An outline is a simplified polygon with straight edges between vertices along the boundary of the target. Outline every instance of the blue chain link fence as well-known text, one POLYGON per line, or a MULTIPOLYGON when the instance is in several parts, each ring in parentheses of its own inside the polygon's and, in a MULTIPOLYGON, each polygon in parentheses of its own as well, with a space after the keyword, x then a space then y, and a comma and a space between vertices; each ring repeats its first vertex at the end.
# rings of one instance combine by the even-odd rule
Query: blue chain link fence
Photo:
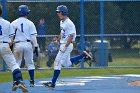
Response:
MULTIPOLYGON (((67 6, 69 10, 69 16, 76 26, 77 32, 77 37, 74 43, 74 49, 71 55, 72 57, 80 53, 84 50, 88 51, 92 55, 94 59, 92 60, 81 60, 75 64, 73 64, 73 67, 85 68, 88 67, 94 68, 99 67, 140 67, 140 54, 139 50, 140 46, 140 38, 139 40, 140 34, 140 14, 139 10, 140 2, 138 1, 109 1, 87 0, 21 0, 1 0, 1 4, 3 5, 3 17, 11 22, 17 18, 18 18, 17 9, 19 5, 24 4, 28 5, 31 11, 28 18, 33 21, 36 26, 38 33, 38 41, 40 48, 40 54, 39 58, 33 57, 37 68, 48 68, 53 66, 53 61, 55 57, 51 55, 51 50, 50 52, 49 44, 54 43, 59 34, 59 19, 58 19, 55 11, 57 6, 63 4, 67 6)), ((6 66, 1 63, 0 62, 0 68, 2 69, 6 66)), ((59 48, 55 48, 56 50, 59 48)), ((24 63, 23 66, 24 68, 24 63)))

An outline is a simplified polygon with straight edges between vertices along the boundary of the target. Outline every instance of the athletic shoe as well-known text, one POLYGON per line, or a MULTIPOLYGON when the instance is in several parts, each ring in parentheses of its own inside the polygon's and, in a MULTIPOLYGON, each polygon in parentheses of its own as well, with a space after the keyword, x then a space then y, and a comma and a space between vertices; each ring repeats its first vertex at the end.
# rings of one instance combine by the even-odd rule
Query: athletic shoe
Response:
POLYGON ((43 83, 44 86, 46 87, 46 86, 50 88, 55 88, 55 84, 54 84, 51 82, 46 82, 48 83, 43 83))
POLYGON ((16 91, 18 87, 17 82, 14 82, 12 87, 12 91, 16 91))
POLYGON ((24 93, 28 92, 28 90, 23 83, 24 82, 19 82, 18 84, 18 88, 22 90, 24 93))
POLYGON ((30 87, 34 87, 34 81, 32 80, 30 80, 30 87))
POLYGON ((85 51, 83 51, 83 55, 85 59, 89 59, 92 60, 92 56, 88 53, 85 51))

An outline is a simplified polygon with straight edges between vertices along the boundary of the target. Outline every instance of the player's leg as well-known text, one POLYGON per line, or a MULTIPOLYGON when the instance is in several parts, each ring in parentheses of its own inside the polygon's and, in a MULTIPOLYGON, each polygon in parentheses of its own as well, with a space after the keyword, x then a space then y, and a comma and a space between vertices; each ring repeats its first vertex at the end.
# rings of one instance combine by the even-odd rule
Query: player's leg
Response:
POLYGON ((42 84, 51 88, 54 88, 55 86, 55 82, 56 84, 57 78, 58 78, 61 71, 62 62, 63 64, 66 59, 67 59, 65 55, 67 54, 60 52, 62 51, 59 51, 55 59, 54 64, 54 72, 53 77, 51 82, 44 83, 42 84))
POLYGON ((72 64, 78 61, 83 58, 87 58, 92 59, 92 56, 88 53, 85 51, 82 52, 82 53, 76 56, 70 58, 70 60, 72 63, 72 64))
POLYGON ((70 54, 69 51, 66 55, 66 53, 64 54, 65 58, 63 59, 66 61, 62 61, 62 66, 64 67, 68 67, 72 65, 72 62, 70 60, 70 54))
POLYGON ((59 76, 61 69, 61 60, 60 62, 62 55, 63 57, 63 53, 59 51, 55 59, 54 64, 54 72, 53 77, 51 82, 43 83, 44 86, 48 86, 49 87, 54 88, 55 86, 56 81, 59 76))
POLYGON ((18 87, 22 89, 22 91, 27 92, 28 92, 28 89, 24 86, 22 76, 19 65, 17 64, 13 54, 9 47, 9 45, 5 45, 4 48, 6 49, 0 50, 0 52, 3 58, 6 63, 10 68, 12 72, 13 78, 14 83, 13 84, 12 90, 15 91, 16 91, 16 90, 18 87))
POLYGON ((66 67, 70 66, 71 65, 70 58, 70 52, 72 51, 65 51, 65 53, 59 52, 58 55, 55 60, 54 65, 54 74, 52 80, 52 84, 49 85, 49 87, 56 87, 54 86, 58 77, 60 73, 61 67, 62 65, 66 67))
POLYGON ((30 42, 27 42, 25 47, 24 48, 24 55, 25 63, 28 69, 28 71, 30 78, 30 87, 34 87, 34 72, 35 66, 33 60, 33 51, 32 46, 30 42))
MULTIPOLYGON (((59 51, 59 56, 56 57, 56 63, 54 63, 54 69, 58 70, 57 69, 59 70, 60 69, 61 70, 61 68, 58 67, 59 66, 61 67, 62 65, 64 66, 67 67, 73 64, 70 62, 70 54, 72 51, 73 50, 73 44, 72 43, 67 47, 66 51, 63 53, 61 51, 59 51), (57 60, 58 60, 58 61, 57 60), (58 62, 58 63, 57 62, 58 62), (57 64, 56 64, 57 63, 57 64)), ((57 78, 55 80, 55 77, 52 79, 52 83, 55 84, 57 78)), ((62 44, 60 47, 62 47, 65 46, 65 44, 62 44)), ((56 71, 57 74, 59 71, 56 71)), ((54 72, 54 76, 55 76, 55 72, 54 72)))
POLYGON ((15 69, 13 72, 13 77, 14 83, 13 84, 12 91, 16 91, 17 87, 18 88, 22 89, 23 92, 28 92, 28 90, 24 84, 23 82, 22 75, 20 69, 15 69))
MULTIPOLYGON (((55 86, 55 84, 60 73, 61 67, 62 65, 65 66, 71 65, 70 58, 70 54, 73 48, 73 46, 71 43, 68 48, 67 46, 67 49, 63 54, 60 50, 58 53, 54 62, 54 74, 52 80, 52 82, 43 83, 43 85, 47 86, 51 88, 54 88, 55 86)), ((59 46, 62 47, 63 47, 63 45, 59 46)))
POLYGON ((83 58, 85 57, 81 54, 70 58, 70 60, 72 64, 78 61, 83 58))
POLYGON ((20 68, 21 64, 23 57, 23 48, 21 43, 15 43, 14 50, 14 54, 16 61, 20 68))

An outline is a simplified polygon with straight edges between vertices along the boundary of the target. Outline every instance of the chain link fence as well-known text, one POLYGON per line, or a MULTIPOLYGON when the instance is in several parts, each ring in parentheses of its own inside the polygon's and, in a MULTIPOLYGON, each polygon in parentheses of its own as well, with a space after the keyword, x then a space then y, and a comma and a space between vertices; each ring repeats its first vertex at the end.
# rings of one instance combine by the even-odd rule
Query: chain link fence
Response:
MULTIPOLYGON (((55 11, 57 6, 63 4, 67 6, 69 10, 69 16, 70 18, 74 23, 76 27, 77 31, 77 35, 78 35, 75 42, 74 43, 74 49, 71 55, 72 56, 74 56, 82 52, 81 49, 81 43, 85 44, 84 45, 84 50, 88 51, 93 56, 94 60, 84 60, 84 67, 96 67, 100 66, 111 67, 136 67, 140 66, 140 61, 139 63, 140 58, 140 54, 139 50, 140 46, 140 42, 139 38, 140 34, 140 14, 139 10, 140 2, 138 1, 104 1, 103 4, 103 15, 101 15, 101 5, 101 1, 95 0, 84 0, 84 10, 81 10, 81 4, 80 0, 21 0, 7 0, 7 2, 5 2, 6 8, 5 7, 6 14, 5 12, 6 19, 10 21, 11 22, 17 18, 18 18, 17 9, 19 5, 24 4, 28 5, 31 11, 31 12, 28 17, 31 21, 33 21, 36 26, 38 32, 38 36, 37 37, 40 48, 40 54, 39 58, 34 57, 34 60, 37 68, 46 68, 53 67, 53 62, 56 56, 52 56, 50 51, 49 44, 54 43, 59 34, 59 19, 58 19, 55 11), (84 15, 84 43, 80 41, 81 39, 81 11, 83 11, 84 15), (103 42, 101 38, 103 38, 103 40, 107 42, 108 46, 106 49, 105 46, 106 43, 103 42), (105 64, 101 64, 101 59, 106 60, 105 64), (99 42, 99 46, 97 49, 96 45, 96 41, 101 41, 99 42), (103 24, 101 24, 101 16, 103 17, 103 24), (100 58, 102 53, 103 55, 104 58, 100 58), (103 29, 103 33, 101 33, 101 29, 103 29), (101 46, 101 43, 103 43, 103 46, 101 46), (100 26, 103 25, 103 28, 100 26), (100 53, 96 52, 100 51, 100 53)), ((81 60, 75 64, 73 64, 73 67, 81 67, 81 60)), ((0 64, 0 68, 2 68, 2 61, 0 64)), ((3 0, 1 0, 1 5, 3 2, 3 0)), ((25 67, 23 63, 22 67, 25 67)), ((56 50, 59 49, 57 46, 56 50)))

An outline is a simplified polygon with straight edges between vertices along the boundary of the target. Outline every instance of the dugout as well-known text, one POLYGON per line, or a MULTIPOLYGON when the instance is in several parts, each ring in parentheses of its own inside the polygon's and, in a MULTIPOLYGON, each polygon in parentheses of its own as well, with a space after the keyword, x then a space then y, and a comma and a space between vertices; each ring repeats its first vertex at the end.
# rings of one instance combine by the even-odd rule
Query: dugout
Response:
POLYGON ((104 40, 103 43, 104 47, 101 46, 101 40, 97 40, 93 42, 95 43, 93 44, 95 52, 94 53, 95 62, 94 65, 95 67, 102 66, 108 66, 108 62, 112 61, 112 57, 110 51, 110 45, 109 41, 104 40), (104 60, 103 64, 101 61, 101 51, 102 53, 101 48, 103 48, 104 52, 103 51, 104 55, 103 57, 105 58, 103 58, 104 60))

